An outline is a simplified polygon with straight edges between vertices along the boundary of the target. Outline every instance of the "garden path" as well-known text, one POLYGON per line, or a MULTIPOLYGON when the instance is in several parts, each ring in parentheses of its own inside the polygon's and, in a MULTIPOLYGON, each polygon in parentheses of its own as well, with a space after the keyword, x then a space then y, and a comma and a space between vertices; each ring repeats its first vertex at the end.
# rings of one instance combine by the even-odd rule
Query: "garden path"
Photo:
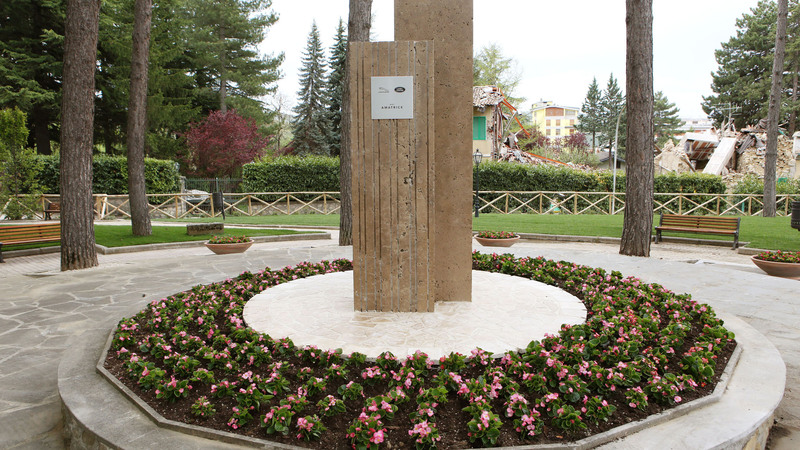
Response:
MULTIPOLYGON (((265 266, 281 267, 303 261, 351 257, 351 249, 337 247, 338 236, 333 232, 331 240, 255 244, 245 255, 214 256, 203 248, 176 249, 116 255, 100 255, 100 266, 82 271, 58 272, 59 254, 10 258, 0 268, 0 435, 0 447, 19 449, 64 448, 61 433, 62 422, 56 383, 58 363, 64 350, 86 330, 109 329, 122 317, 132 315, 150 301, 202 283, 218 281, 246 270, 262 270, 265 266)), ((542 256, 621 271, 624 275, 634 275, 647 282, 657 282, 674 291, 691 293, 696 300, 708 303, 718 310, 739 316, 766 336, 779 349, 787 367, 786 396, 778 410, 770 449, 800 448, 800 350, 796 344, 800 338, 800 282, 766 276, 749 263, 749 257, 721 248, 671 244, 654 245, 650 259, 620 256, 617 245, 536 241, 517 244, 509 250, 520 256, 542 256)), ((490 250, 475 244, 478 251, 490 250)))

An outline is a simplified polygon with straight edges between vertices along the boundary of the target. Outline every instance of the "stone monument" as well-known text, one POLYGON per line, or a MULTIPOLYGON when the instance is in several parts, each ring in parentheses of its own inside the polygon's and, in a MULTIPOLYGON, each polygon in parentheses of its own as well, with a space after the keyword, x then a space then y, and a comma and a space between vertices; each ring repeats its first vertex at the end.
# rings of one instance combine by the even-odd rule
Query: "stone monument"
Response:
POLYGON ((395 0, 395 43, 352 43, 350 48, 351 142, 353 184, 354 308, 361 311, 424 312, 434 310, 435 301, 471 301, 471 226, 472 162, 471 158, 472 72, 472 0, 395 0))

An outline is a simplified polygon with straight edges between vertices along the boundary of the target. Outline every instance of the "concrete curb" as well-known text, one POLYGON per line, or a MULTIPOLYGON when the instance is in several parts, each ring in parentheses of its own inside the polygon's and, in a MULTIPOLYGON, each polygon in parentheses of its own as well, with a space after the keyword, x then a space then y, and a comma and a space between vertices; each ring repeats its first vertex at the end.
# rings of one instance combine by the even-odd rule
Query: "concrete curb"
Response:
MULTIPOLYGON (((775 410, 783 397, 786 369, 778 351, 768 340, 748 324, 735 317, 724 317, 727 327, 736 334, 741 353, 738 363, 732 358, 728 370, 732 369, 726 388, 717 390, 712 395, 640 422, 629 424, 603 434, 565 445, 525 446, 516 449, 596 448, 623 449, 670 448, 717 449, 764 448, 775 410)), ((65 420, 65 432, 71 448, 236 448, 228 438, 228 433, 177 424, 184 432, 173 429, 174 422, 160 426, 141 410, 149 408, 130 401, 95 368, 104 355, 108 339, 108 329, 91 329, 73 339, 58 368, 58 388, 65 420), (197 433, 215 436, 213 441, 197 433)), ((294 448, 277 443, 235 436, 237 444, 272 449, 294 448)))
MULTIPOLYGON (((522 239, 544 241, 597 243, 614 244, 620 244, 621 238, 597 236, 586 236, 558 235, 535 233, 518 233, 522 239)), ((668 243, 715 246, 722 247, 732 247, 732 243, 727 241, 708 239, 677 237, 662 236, 661 242, 668 243)), ((736 249, 741 249, 750 243, 745 241, 739 241, 740 246, 736 249)))
MULTIPOLYGON (((206 241, 190 241, 186 242, 163 243, 121 247, 107 247, 96 244, 98 253, 105 254, 114 254, 131 253, 145 251, 160 250, 180 248, 202 247, 206 241)), ((267 236, 250 236, 255 243, 296 241, 305 240, 326 240, 331 239, 331 234, 326 231, 321 233, 307 233, 287 235, 267 236)))

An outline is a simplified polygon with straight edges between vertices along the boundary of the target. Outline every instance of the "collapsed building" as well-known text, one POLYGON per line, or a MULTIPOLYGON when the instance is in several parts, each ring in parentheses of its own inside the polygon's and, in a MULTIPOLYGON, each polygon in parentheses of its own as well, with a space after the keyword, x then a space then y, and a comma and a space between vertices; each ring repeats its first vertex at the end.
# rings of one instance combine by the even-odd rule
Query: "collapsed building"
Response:
MULTIPOLYGON (((755 126, 744 128, 738 131, 728 130, 722 132, 712 129, 702 133, 686 133, 676 146, 669 141, 655 158, 656 173, 677 172, 696 172, 721 175, 725 183, 729 188, 735 185, 748 175, 754 175, 763 179, 764 173, 766 146, 766 121, 762 120, 755 126)), ((792 139, 779 133, 778 141, 777 178, 795 178, 800 176, 798 161, 800 157, 800 131, 792 139)))

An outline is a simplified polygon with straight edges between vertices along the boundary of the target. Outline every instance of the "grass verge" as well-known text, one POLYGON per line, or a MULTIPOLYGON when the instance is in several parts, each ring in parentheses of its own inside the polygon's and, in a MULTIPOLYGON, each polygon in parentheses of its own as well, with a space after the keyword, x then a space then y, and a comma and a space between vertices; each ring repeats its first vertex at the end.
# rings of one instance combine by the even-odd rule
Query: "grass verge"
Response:
MULTIPOLYGON (((473 230, 501 230, 525 233, 583 236, 621 237, 624 219, 622 215, 550 215, 516 214, 507 215, 493 214, 482 214, 477 218, 473 218, 473 230)), ((775 250, 800 251, 800 233, 790 227, 790 217, 767 218, 763 217, 741 217, 740 240, 750 242, 749 247, 775 250)), ((292 225, 315 226, 339 226, 339 215, 325 215, 309 214, 309 215, 238 217, 228 218, 231 222, 254 225, 292 225)), ((677 236, 732 241, 732 237, 724 236, 671 233, 664 233, 664 236, 677 236)), ((215 221, 212 219, 194 219, 190 221, 207 222, 215 221)), ((659 215, 654 216, 654 225, 658 223, 659 215)))
MULTIPOLYGON (((186 233, 186 228, 178 226, 153 226, 151 236, 132 236, 131 226, 125 225, 109 225, 95 224, 95 243, 107 247, 120 247, 150 244, 209 240, 212 235, 208 234, 191 236, 186 233)), ((288 235, 314 232, 312 231, 278 230, 272 229, 241 229, 225 228, 223 235, 269 236, 278 235, 288 235)), ((50 243, 18 245, 5 247, 4 250, 17 250, 56 246, 61 244, 57 243, 50 243)))

